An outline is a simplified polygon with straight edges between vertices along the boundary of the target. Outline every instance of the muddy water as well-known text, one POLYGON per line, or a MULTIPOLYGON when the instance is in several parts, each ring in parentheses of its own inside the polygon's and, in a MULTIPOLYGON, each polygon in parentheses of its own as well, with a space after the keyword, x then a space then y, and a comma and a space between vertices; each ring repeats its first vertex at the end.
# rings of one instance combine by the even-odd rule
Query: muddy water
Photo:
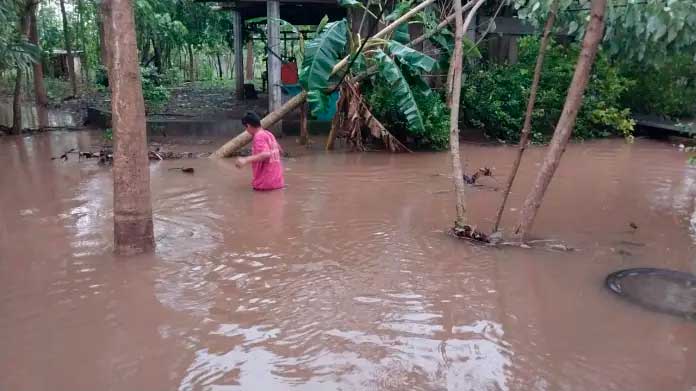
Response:
MULTIPOLYGON (((619 268, 649 266, 696 272, 696 169, 685 166, 685 156, 666 144, 640 140, 631 146, 617 140, 570 146, 549 192, 535 230, 540 236, 562 238, 581 250, 574 253, 475 247, 442 234, 453 213, 446 154, 387 155, 379 154, 306 153, 286 161, 288 190, 257 195, 249 190, 249 172, 235 170, 231 162, 201 159, 184 163, 197 169, 193 176, 167 170, 183 163, 171 161, 151 165, 157 252, 151 256, 122 260, 111 255, 111 178, 109 170, 90 163, 51 161, 46 158, 75 145, 88 145, 94 141, 90 133, 54 133, 32 137, 0 139, 0 390, 11 390, 458 390, 696 390, 696 323, 648 311, 616 299, 602 285, 606 274, 619 268)), ((462 145, 468 170, 487 164, 499 172, 497 181, 486 178, 468 193, 471 220, 488 229, 504 175, 513 158, 512 148, 462 145)), ((531 149, 509 207, 518 208, 542 151, 531 149)), ((513 224, 514 210, 504 225, 513 224)))

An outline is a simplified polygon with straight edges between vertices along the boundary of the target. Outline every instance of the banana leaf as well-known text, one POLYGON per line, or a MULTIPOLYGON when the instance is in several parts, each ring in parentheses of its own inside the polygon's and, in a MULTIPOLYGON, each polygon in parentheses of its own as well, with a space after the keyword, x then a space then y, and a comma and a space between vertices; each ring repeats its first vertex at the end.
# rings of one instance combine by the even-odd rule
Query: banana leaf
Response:
POLYGON ((343 56, 346 50, 347 38, 347 23, 345 19, 337 22, 328 23, 322 31, 314 38, 305 45, 305 55, 299 77, 300 84, 308 93, 308 101, 312 109, 314 115, 325 110, 328 103, 328 96, 323 92, 329 86, 329 82, 333 68, 343 56))
POLYGON ((390 41, 387 46, 388 53, 398 58, 402 64, 404 64, 414 69, 418 69, 427 72, 431 72, 436 65, 436 60, 429 56, 419 51, 415 50, 395 41, 390 41))
POLYGON ((402 16, 412 8, 411 6, 412 2, 411 0, 407 1, 404 1, 397 4, 393 11, 385 17, 385 21, 390 22, 395 20, 402 16))
POLYGON ((403 44, 407 44, 410 40, 410 36, 407 23, 405 23, 400 25, 396 28, 392 34, 392 40, 403 44))
POLYGON ((397 106, 400 107, 407 121, 409 129, 416 134, 421 134, 425 132, 423 116, 415 101, 414 92, 408 82, 398 65, 393 59, 381 50, 378 50, 375 54, 374 58, 378 61, 380 70, 377 76, 383 78, 393 90, 393 97, 397 102, 397 106))

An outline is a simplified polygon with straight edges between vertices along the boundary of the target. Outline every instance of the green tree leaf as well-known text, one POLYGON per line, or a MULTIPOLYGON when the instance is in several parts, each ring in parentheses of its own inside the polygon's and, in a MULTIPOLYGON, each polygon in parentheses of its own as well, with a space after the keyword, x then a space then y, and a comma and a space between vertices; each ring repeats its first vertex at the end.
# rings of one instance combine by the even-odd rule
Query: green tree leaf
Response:
POLYGON ((306 44, 305 49, 305 56, 300 73, 300 83, 304 89, 308 92, 308 102, 312 105, 314 114, 323 111, 326 107, 327 99, 323 98, 325 89, 329 87, 329 81, 333 68, 343 56, 346 51, 347 37, 347 23, 345 19, 340 21, 334 22, 327 24, 320 34, 306 44))
POLYGON ((424 125, 423 116, 416 102, 414 93, 401 70, 394 60, 380 49, 375 53, 375 58, 379 63, 380 70, 378 76, 384 79, 390 86, 393 90, 393 94, 394 98, 397 102, 397 106, 401 109, 408 123, 409 129, 415 133, 422 134, 425 130, 424 125))
POLYGON ((396 41, 389 41, 387 48, 388 53, 396 57, 404 64, 412 68, 421 70, 425 72, 431 72, 434 68, 436 64, 436 60, 433 58, 423 53, 408 47, 396 41))

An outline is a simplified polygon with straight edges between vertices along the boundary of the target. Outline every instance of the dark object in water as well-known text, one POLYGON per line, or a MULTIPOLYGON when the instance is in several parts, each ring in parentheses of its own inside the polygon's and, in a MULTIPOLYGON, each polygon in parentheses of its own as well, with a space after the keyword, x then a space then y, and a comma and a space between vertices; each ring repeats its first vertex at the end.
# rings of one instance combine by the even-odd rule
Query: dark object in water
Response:
POLYGON ((476 241, 487 243, 491 242, 490 238, 484 233, 479 231, 474 227, 467 225, 463 227, 458 227, 456 226, 451 229, 451 233, 458 238, 469 239, 476 241))
POLYGON ((493 175, 492 171, 489 167, 485 167, 483 168, 479 168, 475 173, 470 176, 463 174, 463 179, 465 183, 470 184, 475 184, 479 177, 481 176, 485 176, 492 177, 493 175))
POLYGON ((618 295, 646 308, 660 312, 683 316, 692 317, 696 316, 696 275, 688 273, 664 269, 648 268, 636 268, 617 271, 608 275, 605 282, 608 288, 618 295))
POLYGON ((182 172, 187 173, 191 173, 191 175, 195 171, 193 167, 178 167, 174 168, 170 168, 169 170, 179 170, 182 172))
POLYGON ((52 157, 51 160, 62 159, 65 161, 69 160, 68 159, 68 154, 73 153, 75 150, 75 148, 71 148, 71 149, 67 151, 58 157, 52 157))

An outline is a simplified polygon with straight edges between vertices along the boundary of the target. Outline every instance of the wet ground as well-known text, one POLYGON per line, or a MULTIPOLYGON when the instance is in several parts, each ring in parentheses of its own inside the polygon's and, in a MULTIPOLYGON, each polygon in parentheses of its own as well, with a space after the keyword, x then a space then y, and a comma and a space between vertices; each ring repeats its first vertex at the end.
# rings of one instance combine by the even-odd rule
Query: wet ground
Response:
MULTIPOLYGON (((696 272, 696 168, 686 166, 686 155, 665 143, 640 140, 630 146, 619 139, 571 145, 550 189, 534 230, 541 237, 561 238, 580 250, 573 253, 477 246, 444 235, 454 214, 447 154, 390 155, 306 152, 285 161, 288 189, 271 193, 252 193, 248 170, 236 171, 232 162, 203 159, 152 163, 151 168, 157 253, 127 260, 112 256, 111 171, 92 162, 52 161, 47 158, 75 145, 91 145, 99 134, 54 132, 26 138, 0 137, 0 390, 435 390, 696 390, 696 322, 641 309, 614 296, 602 285, 606 274, 621 268, 645 266, 696 272), (167 169, 184 165, 196 167, 194 176, 167 169)), ((468 172, 485 165, 497 170, 497 180, 486 178, 468 193, 471 221, 488 230, 514 149, 466 144, 462 146, 468 172)), ((530 150, 508 206, 518 209, 543 150, 530 150)), ((504 226, 512 226, 516 213, 509 211, 504 226)))

